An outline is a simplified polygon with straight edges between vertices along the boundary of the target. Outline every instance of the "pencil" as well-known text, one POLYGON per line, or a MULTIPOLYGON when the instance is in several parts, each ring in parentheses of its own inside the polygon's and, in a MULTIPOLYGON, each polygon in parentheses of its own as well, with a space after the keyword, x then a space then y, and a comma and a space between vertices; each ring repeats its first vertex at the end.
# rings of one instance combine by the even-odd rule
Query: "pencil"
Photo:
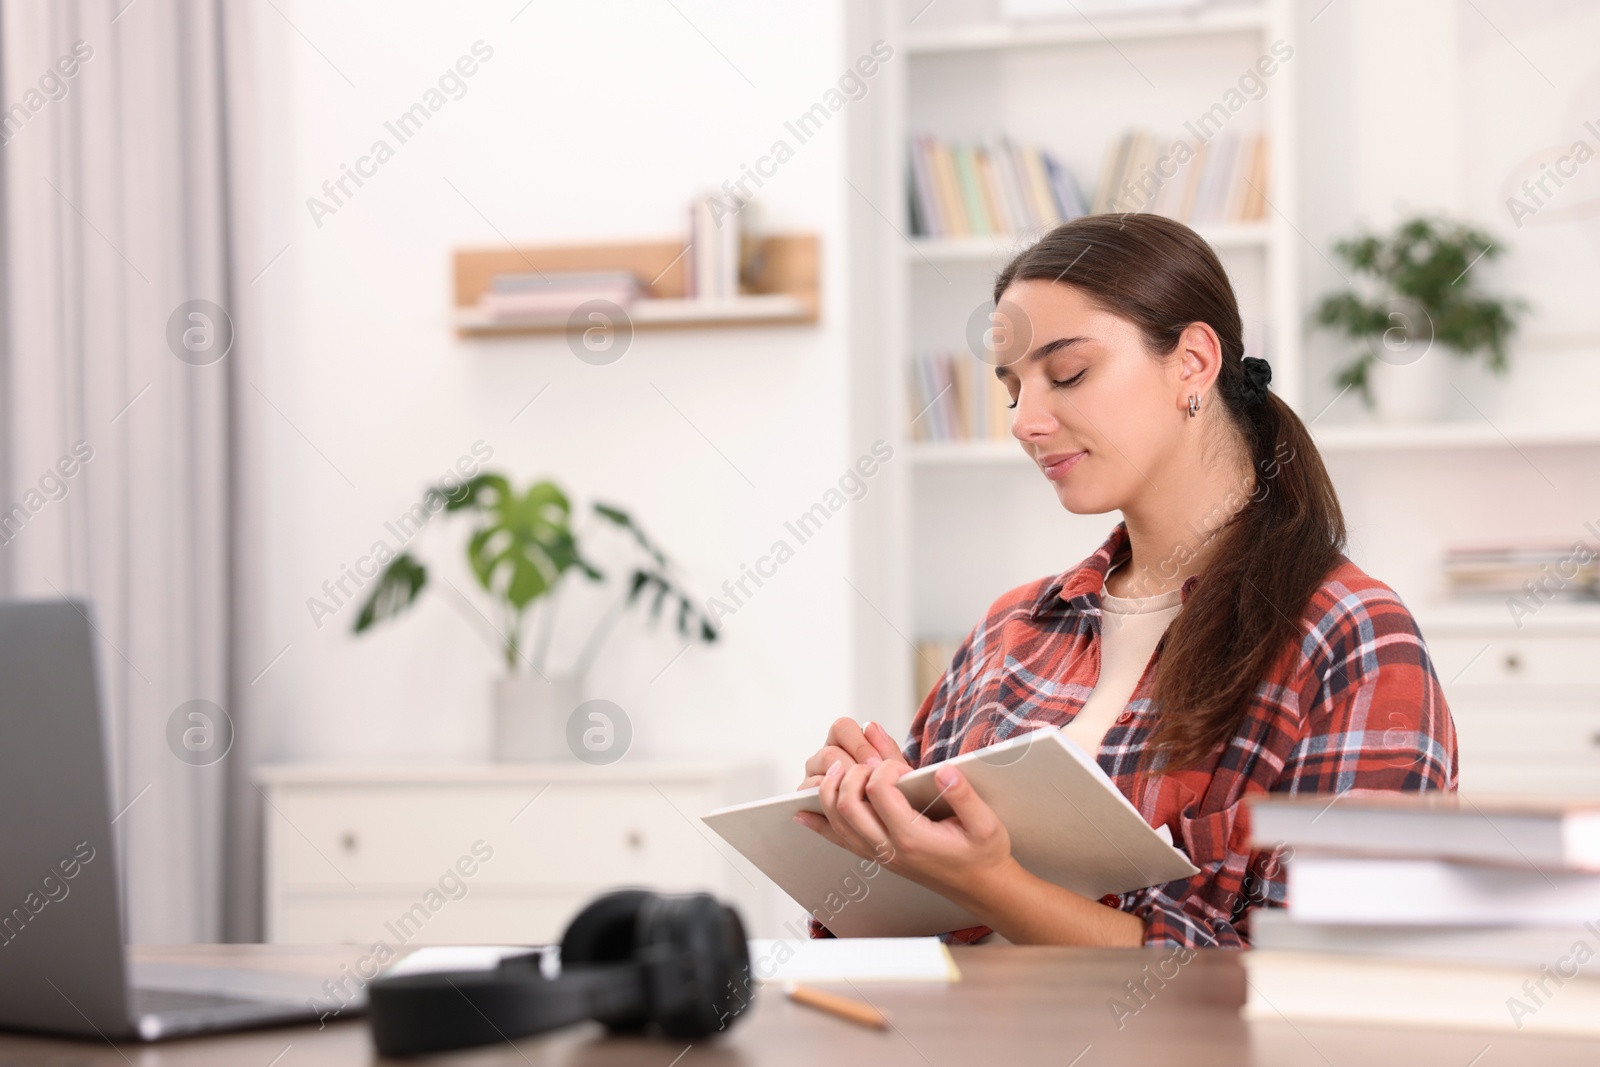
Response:
POLYGON ((863 1001, 789 982, 785 987, 785 993, 793 1001, 822 1011, 851 1022, 870 1028, 885 1029, 889 1027, 888 1019, 879 1011, 863 1001))

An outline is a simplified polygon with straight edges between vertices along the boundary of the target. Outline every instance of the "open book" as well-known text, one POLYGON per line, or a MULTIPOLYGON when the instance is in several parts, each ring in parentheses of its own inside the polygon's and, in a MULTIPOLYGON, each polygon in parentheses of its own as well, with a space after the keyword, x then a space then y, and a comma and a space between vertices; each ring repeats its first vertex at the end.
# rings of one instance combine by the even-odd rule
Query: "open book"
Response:
MULTIPOLYGON (((947 761, 962 770, 980 797, 993 807, 1010 834, 1013 854, 1022 866, 1039 877, 1092 899, 1189 877, 1198 871, 1164 833, 1151 828, 1094 760, 1052 726, 947 761)), ((797 811, 821 812, 816 788, 720 809, 701 819, 838 937, 923 936, 979 925, 980 920, 937 893, 839 847, 792 819, 797 811)), ((905 774, 898 786, 914 807, 933 820, 951 815, 933 776, 940 764, 931 764, 905 774)))

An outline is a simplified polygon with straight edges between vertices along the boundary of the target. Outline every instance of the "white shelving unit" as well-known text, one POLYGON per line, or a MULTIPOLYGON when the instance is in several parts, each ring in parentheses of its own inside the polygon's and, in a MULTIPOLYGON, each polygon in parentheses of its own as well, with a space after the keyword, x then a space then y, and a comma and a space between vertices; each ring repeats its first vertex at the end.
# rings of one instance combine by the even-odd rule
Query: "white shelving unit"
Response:
POLYGON ((1277 39, 1289 41, 1298 59, 1279 66, 1264 96, 1233 115, 1231 130, 1271 136, 1270 213, 1266 223, 1200 229, 1222 258, 1239 293, 1248 339, 1274 364, 1273 388, 1306 418, 1334 477, 1350 525, 1350 556, 1405 597, 1428 638, 1457 718, 1469 790, 1600 792, 1600 719, 1586 711, 1600 698, 1600 678, 1584 665, 1600 661, 1600 604, 1549 605, 1520 627, 1502 603, 1443 603, 1439 554, 1451 542, 1585 538, 1584 520, 1600 521, 1600 425, 1554 425, 1537 402, 1510 406, 1475 421, 1412 425, 1348 422, 1349 403, 1324 413, 1308 407, 1315 376, 1328 377, 1331 367, 1307 365, 1301 344, 1316 295, 1303 290, 1300 271, 1322 254, 1306 244, 1296 161, 1324 159, 1362 131, 1324 131, 1332 143, 1300 144, 1296 79, 1313 50, 1307 4, 1283 0, 1207 5, 1192 13, 1025 24, 1002 22, 1000 0, 881 0, 851 14, 861 40, 889 39, 897 54, 851 117, 852 255, 862 281, 853 326, 856 436, 891 440, 897 455, 858 512, 854 595, 859 593, 857 700, 883 722, 904 725, 923 694, 914 691, 909 642, 958 638, 1003 591, 1075 563, 1099 544, 1117 516, 1068 514, 1015 441, 919 442, 911 434, 906 364, 913 355, 963 349, 966 318, 988 297, 993 274, 1034 235, 946 240, 906 238, 906 144, 918 132, 964 142, 1003 135, 1050 150, 1091 194, 1105 154, 1131 125, 1170 135, 1211 104, 1277 39))
MULTIPOLYGON (((871 137, 886 146, 870 184, 881 213, 904 227, 909 137, 923 133, 962 142, 1004 136, 1045 148, 1068 168, 1091 198, 1105 156, 1124 132, 1135 125, 1174 138, 1287 34, 1288 0, 1269 0, 1134 17, 1091 16, 1052 23, 1006 23, 995 0, 943 0, 935 6, 888 0, 884 24, 898 50, 871 137)), ((896 427, 898 496, 889 528, 873 533, 892 546, 878 555, 894 568, 892 616, 909 639, 945 639, 966 632, 997 594, 1083 557, 1099 543, 1115 517, 1067 515, 1011 440, 925 443, 912 440, 906 368, 914 354, 963 350, 967 316, 988 298, 994 273, 1038 233, 955 239, 911 238, 888 245, 883 313, 888 319, 877 357, 890 365, 880 377, 878 424, 896 427)), ((1279 64, 1263 97, 1232 114, 1227 129, 1237 134, 1267 133, 1270 139, 1269 213, 1263 222, 1196 227, 1223 259, 1239 291, 1249 347, 1272 359, 1278 393, 1296 404, 1302 393, 1297 235, 1294 229, 1294 64, 1279 64)))

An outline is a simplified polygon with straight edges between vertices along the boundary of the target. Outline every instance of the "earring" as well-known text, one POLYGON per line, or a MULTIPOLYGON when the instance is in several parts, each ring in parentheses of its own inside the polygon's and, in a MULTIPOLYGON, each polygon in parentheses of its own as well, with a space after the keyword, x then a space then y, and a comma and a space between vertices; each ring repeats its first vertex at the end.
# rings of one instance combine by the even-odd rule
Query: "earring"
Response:
POLYGON ((1196 416, 1200 407, 1200 396, 1197 394, 1190 394, 1188 401, 1188 414, 1191 418, 1196 416))

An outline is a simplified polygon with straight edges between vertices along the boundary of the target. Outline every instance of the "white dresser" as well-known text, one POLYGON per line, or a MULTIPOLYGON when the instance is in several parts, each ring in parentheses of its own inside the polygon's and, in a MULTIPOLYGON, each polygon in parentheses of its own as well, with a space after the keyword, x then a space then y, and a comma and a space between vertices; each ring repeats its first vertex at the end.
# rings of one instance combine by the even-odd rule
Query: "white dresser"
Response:
POLYGON ((573 763, 410 768, 287 766, 263 768, 257 776, 264 796, 265 940, 281 943, 523 943, 555 940, 577 908, 601 891, 626 885, 668 890, 704 889, 738 905, 750 926, 760 926, 765 899, 761 878, 698 820, 700 815, 725 804, 759 798, 769 792, 764 776, 750 767, 648 765, 597 767, 573 763))
POLYGON ((1600 608, 1552 603, 1525 619, 1519 629, 1501 604, 1417 612, 1417 620, 1429 647, 1458 729, 1462 791, 1470 793, 1600 795, 1600 608))

